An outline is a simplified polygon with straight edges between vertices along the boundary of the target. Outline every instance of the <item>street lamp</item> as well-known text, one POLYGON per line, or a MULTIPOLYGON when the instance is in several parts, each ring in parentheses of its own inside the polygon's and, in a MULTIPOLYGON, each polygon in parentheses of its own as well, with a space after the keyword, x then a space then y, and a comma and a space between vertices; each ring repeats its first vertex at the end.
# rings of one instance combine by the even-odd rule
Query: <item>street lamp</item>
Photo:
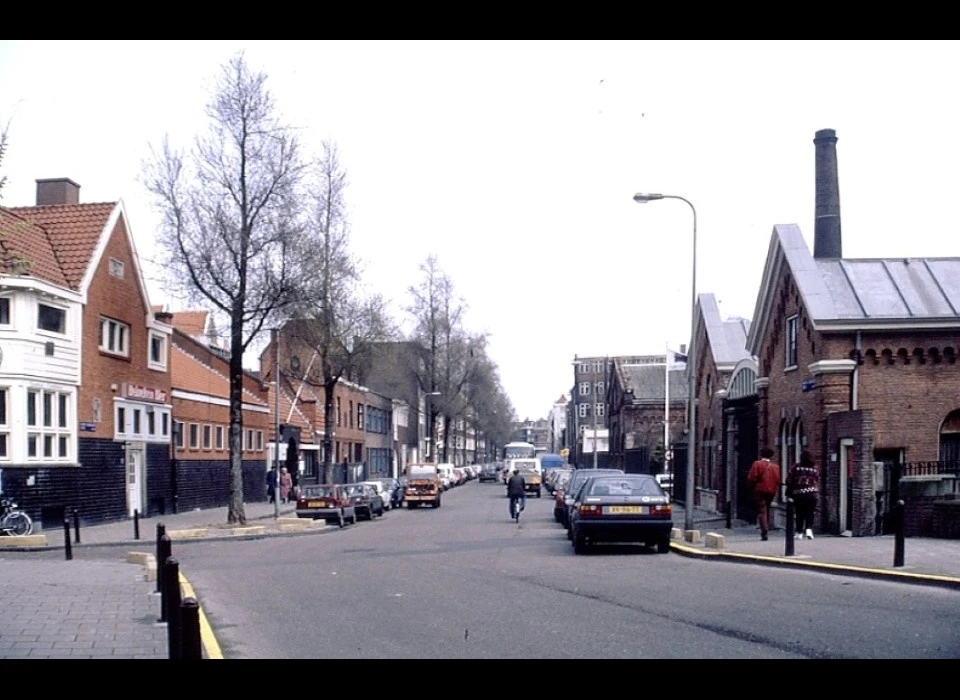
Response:
POLYGON ((696 400, 695 385, 696 349, 695 345, 696 301, 696 256, 697 234, 697 215, 694 205, 684 197, 657 193, 638 193, 633 196, 634 201, 642 204, 652 201, 666 199, 676 199, 684 202, 690 207, 693 215, 692 278, 691 322, 691 333, 687 365, 688 371, 688 397, 689 407, 686 486, 685 521, 685 530, 693 530, 693 516, 695 481, 694 477, 696 436, 696 400))

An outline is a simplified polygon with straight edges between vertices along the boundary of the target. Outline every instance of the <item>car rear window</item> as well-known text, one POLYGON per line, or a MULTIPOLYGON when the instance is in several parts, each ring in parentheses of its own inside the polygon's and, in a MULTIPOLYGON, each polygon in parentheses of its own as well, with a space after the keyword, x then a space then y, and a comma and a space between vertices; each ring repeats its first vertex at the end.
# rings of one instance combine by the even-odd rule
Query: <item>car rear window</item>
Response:
POLYGON ((303 487, 301 492, 304 496, 311 497, 332 497, 334 494, 334 487, 330 486, 317 486, 307 486, 303 487))
POLYGON ((632 478, 624 479, 595 479, 588 487, 588 496, 663 496, 661 489, 654 479, 632 478))

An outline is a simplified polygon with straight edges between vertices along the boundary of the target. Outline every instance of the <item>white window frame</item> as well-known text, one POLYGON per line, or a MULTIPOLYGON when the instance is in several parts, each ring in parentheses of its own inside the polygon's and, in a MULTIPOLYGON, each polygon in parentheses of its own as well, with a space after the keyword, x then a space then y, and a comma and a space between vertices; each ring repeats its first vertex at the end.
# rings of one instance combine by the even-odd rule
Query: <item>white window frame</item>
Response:
POLYGON ((605 413, 605 403, 596 403, 595 405, 596 417, 600 418, 604 417, 605 413))
POLYGON ((198 423, 188 423, 188 445, 190 450, 199 450, 200 432, 198 423))
POLYGON ((798 354, 799 318, 797 314, 786 319, 785 334, 785 370, 793 369, 797 368, 798 354))
POLYGON ((256 451, 263 451, 263 430, 256 430, 256 451))
POLYGON ((213 439, 213 426, 210 424, 205 424, 202 426, 201 437, 202 450, 208 451, 212 449, 213 439))
POLYGON ((60 337, 67 335, 68 325, 69 308, 55 304, 42 301, 38 301, 37 305, 36 326, 36 330, 38 334, 48 334, 60 337), (63 316, 63 331, 56 331, 45 329, 40 327, 40 307, 47 307, 62 312, 63 316))
POLYGON ((581 374, 586 374, 590 372, 590 367, 589 363, 580 363, 577 371, 581 374))
MULTIPOLYGON (((27 403, 25 419, 26 431, 25 455, 28 462, 74 462, 76 431, 70 427, 77 424, 72 418, 75 412, 75 392, 28 386, 24 397, 27 403), (30 407, 33 403, 33 417, 30 416, 30 407), (30 454, 31 448, 35 454, 30 454)), ((10 446, 8 442, 8 455, 10 446)))
POLYGON ((604 371, 604 361, 602 360, 596 360, 594 366, 594 370, 596 373, 600 373, 604 371))
POLYGON ((13 297, 10 295, 0 296, 0 310, 5 303, 6 307, 6 313, 7 319, 5 323, 3 319, 2 313, 0 313, 0 327, 9 328, 13 327, 14 323, 13 314, 13 297))
POLYGON ((109 258, 108 265, 108 270, 110 275, 118 279, 124 279, 125 273, 125 264, 120 260, 113 258, 109 258))
POLYGON ((116 319, 100 316, 100 331, 99 350, 104 353, 121 357, 129 357, 130 353, 130 340, 131 330, 130 325, 116 319), (116 347, 110 347, 111 339, 111 328, 117 335, 116 347))
POLYGON ((9 386, 0 386, 0 451, 0 461, 8 461, 12 459, 12 445, 10 441, 10 405, 9 405, 11 390, 9 386))
POLYGON ((214 432, 214 449, 222 451, 224 448, 224 433, 225 433, 223 425, 216 425, 214 432))
POLYGON ((579 392, 581 396, 585 396, 589 395, 590 391, 590 382, 580 382, 580 390, 579 392))
POLYGON ((578 406, 578 414, 579 418, 584 418, 588 417, 588 408, 590 404, 586 403, 579 403, 578 406))
POLYGON ((244 451, 253 451, 253 430, 248 428, 245 432, 246 436, 244 451))
POLYGON ((186 442, 186 438, 185 434, 186 430, 186 425, 183 421, 175 420, 174 423, 180 426, 179 430, 176 434, 174 442, 174 447, 178 449, 184 449, 186 442))
POLYGON ((598 395, 602 395, 604 392, 604 381, 597 381, 594 386, 595 394, 598 395))
POLYGON ((148 334, 147 355, 148 354, 147 360, 149 369, 161 371, 166 371, 168 363, 168 339, 166 335, 155 331, 150 331, 148 334), (153 360, 153 351, 154 341, 159 341, 160 345, 160 360, 153 360))

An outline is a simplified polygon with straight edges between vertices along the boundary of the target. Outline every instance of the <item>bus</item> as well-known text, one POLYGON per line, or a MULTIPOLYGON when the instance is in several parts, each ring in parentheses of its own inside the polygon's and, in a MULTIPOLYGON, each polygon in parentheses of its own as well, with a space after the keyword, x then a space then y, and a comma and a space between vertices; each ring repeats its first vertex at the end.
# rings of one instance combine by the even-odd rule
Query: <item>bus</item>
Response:
POLYGON ((533 458, 537 457, 536 448, 531 442, 508 442, 503 448, 503 460, 533 458))

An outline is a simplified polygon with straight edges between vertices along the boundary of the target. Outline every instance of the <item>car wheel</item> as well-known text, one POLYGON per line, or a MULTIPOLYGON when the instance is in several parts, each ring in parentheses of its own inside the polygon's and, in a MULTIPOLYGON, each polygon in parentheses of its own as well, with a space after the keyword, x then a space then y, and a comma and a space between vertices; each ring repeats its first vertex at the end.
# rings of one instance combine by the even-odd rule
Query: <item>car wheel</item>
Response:
POLYGON ((587 553, 588 549, 586 538, 581 535, 577 534, 573 536, 573 545, 575 554, 582 555, 587 553))
POLYGON ((665 554, 670 552, 670 541, 669 537, 665 537, 657 543, 657 552, 661 554, 665 554))
POLYGON ((573 541, 573 533, 572 528, 568 527, 566 531, 566 535, 568 540, 573 541))

